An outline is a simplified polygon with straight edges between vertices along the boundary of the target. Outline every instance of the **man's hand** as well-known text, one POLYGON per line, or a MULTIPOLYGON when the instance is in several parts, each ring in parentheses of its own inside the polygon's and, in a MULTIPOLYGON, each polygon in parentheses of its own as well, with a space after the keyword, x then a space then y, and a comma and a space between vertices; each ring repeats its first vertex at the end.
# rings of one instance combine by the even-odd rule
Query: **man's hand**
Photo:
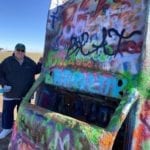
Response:
POLYGON ((10 92, 12 88, 12 87, 8 85, 4 85, 3 89, 5 93, 6 92, 10 92))
POLYGON ((42 64, 43 62, 43 57, 40 57, 40 58, 38 62, 42 64))

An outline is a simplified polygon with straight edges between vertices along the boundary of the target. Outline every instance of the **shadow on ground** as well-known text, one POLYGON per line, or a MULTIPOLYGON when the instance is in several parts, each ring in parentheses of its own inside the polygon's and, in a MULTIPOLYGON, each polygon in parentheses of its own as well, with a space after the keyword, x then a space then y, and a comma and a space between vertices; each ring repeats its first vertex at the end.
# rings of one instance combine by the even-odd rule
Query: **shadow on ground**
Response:
MULTIPOLYGON (((11 134, 9 135, 5 138, 1 140, 0 141, 0 150, 8 150, 8 145, 10 140, 11 134)), ((2 130, 1 125, 1 111, 0 114, 0 132, 2 130)))

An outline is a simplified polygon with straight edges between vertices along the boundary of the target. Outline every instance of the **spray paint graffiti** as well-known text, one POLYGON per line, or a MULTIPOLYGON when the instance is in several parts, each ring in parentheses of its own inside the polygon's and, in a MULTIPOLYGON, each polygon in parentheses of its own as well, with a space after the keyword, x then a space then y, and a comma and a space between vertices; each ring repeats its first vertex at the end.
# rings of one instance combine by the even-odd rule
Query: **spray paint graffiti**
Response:
MULTIPOLYGON (((66 149, 68 150, 72 150, 78 147, 78 149, 82 149, 83 144, 84 145, 92 150, 96 150, 95 144, 98 144, 98 141, 100 132, 96 132, 98 131, 97 129, 88 131, 90 128, 90 126, 87 130, 84 126, 79 129, 78 128, 79 127, 77 122, 73 121, 66 120, 66 121, 62 119, 62 120, 59 119, 57 115, 52 113, 53 119, 49 119, 40 114, 42 112, 32 112, 34 111, 29 109, 27 110, 22 110, 22 115, 20 114, 19 118, 19 122, 20 126, 19 129, 15 129, 20 131, 16 134, 12 134, 12 140, 14 140, 14 144, 9 146, 12 147, 16 149, 18 149, 18 144, 20 148, 27 147, 31 149, 32 150, 36 149, 40 149, 42 147, 45 149, 58 149, 62 150, 66 149), (85 138, 84 134, 85 130, 86 130, 86 134, 96 137, 93 141, 89 141, 85 138), (72 128, 77 128, 77 130, 77 131, 73 130, 70 129, 60 124, 61 122, 62 121, 66 124, 72 128), (60 123, 56 123, 56 120, 61 120, 60 123), (80 132, 76 132, 79 130, 82 131, 80 132), (38 143, 36 144, 31 144, 33 143, 38 143), (30 138, 30 143, 29 140, 29 136, 30 138), (34 125, 34 129, 32 128, 34 125), (89 132, 93 131, 92 132, 92 133, 89 132), (17 137, 17 142, 16 140, 17 137), (94 143, 91 142, 96 142, 94 143)), ((31 108, 31 106, 28 107, 31 108)))
POLYGON ((48 111, 41 108, 36 108, 30 104, 26 105, 27 107, 23 107, 19 111, 20 114, 18 120, 17 124, 19 124, 19 126, 17 130, 20 132, 13 134, 12 139, 10 146, 16 149, 18 149, 18 144, 22 149, 24 146, 33 149, 45 148, 48 149, 58 149, 62 150, 67 148, 72 150, 74 149, 78 149, 87 148, 93 150, 94 148, 94 150, 98 149, 98 145, 100 146, 101 145, 104 149, 106 145, 107 146, 109 150, 111 148, 116 135, 122 123, 131 107, 136 100, 137 99, 137 95, 135 90, 133 90, 129 96, 121 102, 121 104, 117 109, 115 113, 118 114, 118 119, 116 115, 112 118, 111 122, 107 127, 106 129, 101 128, 93 125, 90 125, 68 117, 66 117, 57 113, 53 113, 48 111), (108 143, 104 142, 101 141, 107 137, 109 136, 107 135, 115 135, 111 138, 109 138, 109 142, 108 143))
MULTIPOLYGON (((59 78, 58 74, 54 70, 55 78, 48 83, 59 84, 70 87, 73 85, 78 89, 85 89, 92 92, 94 91, 88 87, 90 86, 84 84, 84 80, 79 80, 82 79, 82 75, 77 73, 79 71, 74 71, 74 75, 67 72, 65 74, 65 67, 69 66, 80 69, 85 68, 99 70, 104 71, 109 71, 115 73, 120 73, 124 76, 127 81, 124 90, 130 89, 136 86, 144 98, 145 101, 150 97, 148 92, 150 79, 149 78, 149 72, 145 71, 141 72, 140 70, 143 63, 141 59, 142 53, 145 53, 142 48, 143 47, 145 36, 144 38, 145 24, 146 20, 145 19, 146 4, 143 0, 138 1, 132 0, 131 1, 119 0, 115 1, 111 0, 107 0, 91 1, 86 0, 81 2, 75 2, 70 5, 70 8, 64 5, 58 10, 61 12, 61 16, 59 11, 56 15, 64 19, 60 20, 58 17, 55 21, 55 27, 51 28, 47 25, 47 30, 51 32, 58 30, 57 23, 62 23, 59 30, 54 38, 53 42, 48 43, 49 38, 46 43, 48 44, 47 51, 49 49, 52 53, 55 49, 55 54, 53 53, 53 55, 49 54, 49 58, 53 58, 61 61, 56 62, 56 61, 49 62, 50 66, 55 65, 61 68, 64 70, 62 79, 66 79, 59 83, 59 78), (72 81, 79 81, 76 83, 72 81)), ((145 149, 147 149, 143 147, 141 148, 142 142, 139 141, 145 141, 144 145, 148 145, 150 136, 149 135, 150 131, 148 129, 149 126, 143 117, 143 115, 136 117, 137 121, 135 126, 141 126, 138 122, 139 118, 143 124, 142 131, 148 133, 144 135, 141 133, 138 137, 134 145, 139 145, 139 149, 145 149), (140 136, 144 138, 143 140, 140 140, 140 136), (144 140, 146 136, 148 140, 144 140)), ((101 89, 111 89, 119 91, 118 87, 112 83, 109 84, 109 80, 105 79, 105 72, 103 78, 100 83, 103 83, 101 89)), ((94 85, 95 75, 88 80, 85 81, 94 85)), ((137 127, 136 134, 139 134, 140 129, 139 131, 137 127)), ((102 93, 108 95, 108 93, 103 91, 102 93)), ((106 140, 102 140, 107 143, 107 138, 106 140)), ((143 114, 141 109, 140 113, 143 114)), ((147 115, 149 112, 147 109, 147 115)), ((87 70, 87 75, 89 73, 87 70)), ((51 21, 51 18, 48 19, 51 21)), ((141 107, 141 104, 138 105, 141 107)))
POLYGON ((133 146, 132 144, 133 149, 138 150, 144 149, 145 150, 149 149, 150 145, 150 140, 149 142, 150 136, 150 100, 145 101, 143 104, 142 102, 142 106, 139 114, 139 119, 140 121, 135 129, 134 134, 134 141, 133 146))
POLYGON ((99 94, 107 96, 119 98, 123 96, 123 92, 127 85, 127 80, 118 75, 114 76, 112 74, 106 73, 104 74, 96 72, 89 72, 77 71, 72 69, 68 69, 57 68, 53 69, 53 73, 49 82, 48 78, 50 77, 47 77, 47 82, 51 84, 54 84, 60 87, 64 87, 70 89, 72 89, 85 92, 99 94), (115 87, 117 88, 112 88, 115 87), (63 80, 60 80, 61 79, 63 80))
MULTIPOLYGON (((119 98, 120 102, 113 112, 107 126, 101 128, 101 126, 94 126, 89 123, 81 122, 72 118, 52 112, 48 112, 39 107, 35 108, 30 105, 22 106, 18 119, 16 129, 13 134, 10 149, 14 147, 17 149, 20 141, 21 149, 26 146, 26 149, 39 149, 42 147, 49 149, 93 149, 97 149, 106 150, 111 149, 117 134, 133 104, 137 98, 135 92, 131 93, 131 89, 138 89, 140 96, 134 114, 131 119, 136 120, 130 124, 131 129, 129 134, 129 130, 124 129, 123 135, 131 134, 130 142, 125 138, 120 139, 128 145, 128 149, 138 150, 143 149, 145 150, 150 149, 150 139, 149 100, 150 94, 149 90, 150 86, 148 57, 148 50, 143 48, 145 41, 148 37, 146 36, 147 14, 150 2, 149 0, 99 0, 56 0, 52 0, 48 16, 46 31, 45 50, 45 72, 43 71, 45 78, 44 84, 47 84, 76 92, 84 92, 83 95, 86 94, 99 94, 106 98, 110 95, 110 98, 119 98)), ((103 102, 100 111, 102 118, 106 118, 108 109, 104 108, 103 102)), ((91 114, 96 110, 93 104, 91 114)), ((48 98, 52 97, 49 93, 48 98)), ((89 115, 83 114, 87 117, 89 115)))
POLYGON ((47 39, 46 44, 48 49, 55 50, 55 59, 63 59, 64 64, 67 65, 71 64, 77 66, 76 64, 81 64, 77 67, 81 67, 88 63, 90 68, 94 68, 116 72, 124 72, 128 71, 132 74, 137 74, 139 71, 138 64, 142 49, 144 32, 143 31, 144 24, 144 20, 142 21, 144 10, 140 8, 142 2, 136 3, 135 6, 133 1, 128 2, 126 1, 117 1, 113 2, 107 1, 94 1, 72 1, 64 4, 50 11, 49 14, 47 28, 47 39), (128 59, 128 58, 132 57, 132 60, 128 59), (140 13, 136 13, 140 11, 140 13), (49 39, 53 39, 52 41, 49 39))
POLYGON ((114 56, 112 55, 117 55, 117 53, 123 54, 122 53, 119 47, 123 47, 124 48, 124 52, 127 52, 132 54, 138 52, 140 52, 140 48, 136 49, 136 43, 132 41, 127 42, 122 45, 121 44, 122 39, 128 39, 133 36, 137 34, 137 35, 141 35, 141 32, 139 31, 134 31, 129 35, 125 37, 124 35, 125 31, 125 29, 122 30, 120 35, 116 29, 112 29, 106 30, 108 29, 104 28, 102 30, 102 42, 98 45, 93 44, 91 47, 92 47, 92 50, 84 52, 83 50, 86 43, 88 43, 89 36, 88 33, 85 32, 81 34, 81 37, 71 37, 71 44, 68 49, 67 52, 67 58, 74 54, 75 52, 76 56, 80 51, 82 55, 87 56, 93 54, 91 53, 96 53, 98 54, 99 49, 102 48, 105 55, 114 56), (118 43, 116 51, 115 49, 114 51, 113 49, 112 46, 107 45, 107 41, 106 40, 108 34, 110 38, 111 36, 112 38, 112 33, 116 33, 114 34, 119 37, 119 38, 118 42, 117 41, 115 42, 118 43), (125 50, 124 46, 125 48, 125 44, 129 45, 126 48, 125 50))

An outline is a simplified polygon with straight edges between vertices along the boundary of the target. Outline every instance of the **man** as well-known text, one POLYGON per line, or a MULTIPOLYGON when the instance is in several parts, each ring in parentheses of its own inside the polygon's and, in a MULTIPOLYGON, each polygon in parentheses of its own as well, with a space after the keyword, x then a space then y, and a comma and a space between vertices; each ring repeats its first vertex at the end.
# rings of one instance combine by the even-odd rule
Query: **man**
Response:
POLYGON ((17 106, 17 110, 23 98, 24 97, 32 85, 35 79, 34 78, 35 74, 39 73, 41 70, 41 62, 37 62, 39 63, 37 65, 33 60, 26 56, 25 55, 25 51, 26 49, 24 44, 18 43, 15 47, 15 48, 14 52, 12 56, 10 56, 4 60, 3 61, 0 65, 0 83, 2 86, 4 90, 3 99, 2 121, 2 127, 3 129, 0 134, 0 139, 2 139, 6 137, 10 132, 11 134, 14 118, 14 110, 15 106, 17 106))

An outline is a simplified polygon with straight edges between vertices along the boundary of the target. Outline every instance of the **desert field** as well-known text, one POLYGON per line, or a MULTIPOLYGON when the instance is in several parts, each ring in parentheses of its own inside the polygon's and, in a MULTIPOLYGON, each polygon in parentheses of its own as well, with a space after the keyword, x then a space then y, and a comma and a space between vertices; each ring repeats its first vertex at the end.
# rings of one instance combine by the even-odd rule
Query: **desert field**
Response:
MULTIPOLYGON (((37 62, 40 57, 42 57, 42 53, 41 53, 27 52, 26 55, 33 59, 33 60, 37 62)), ((0 51, 0 62, 5 58, 11 55, 12 55, 13 52, 11 51, 0 51)))
MULTIPOLYGON (((2 140, 0 140, 0 146, 1 144, 0 149, 1 150, 7 150, 8 149, 8 145, 10 138, 11 135, 8 136, 8 137, 2 140)), ((34 53, 28 52, 26 55, 33 59, 35 62, 38 62, 39 58, 42 57, 42 53, 34 53)), ((1 62, 7 57, 11 55, 12 55, 13 52, 9 51, 0 51, 0 62, 1 62)), ((2 100, 2 96, 0 93, 0 131, 1 129, 1 119, 2 105, 3 101, 2 100)), ((17 117, 16 112, 15 110, 14 114, 15 112, 15 119, 17 117)), ((1 85, 0 87, 1 89, 1 85)))

